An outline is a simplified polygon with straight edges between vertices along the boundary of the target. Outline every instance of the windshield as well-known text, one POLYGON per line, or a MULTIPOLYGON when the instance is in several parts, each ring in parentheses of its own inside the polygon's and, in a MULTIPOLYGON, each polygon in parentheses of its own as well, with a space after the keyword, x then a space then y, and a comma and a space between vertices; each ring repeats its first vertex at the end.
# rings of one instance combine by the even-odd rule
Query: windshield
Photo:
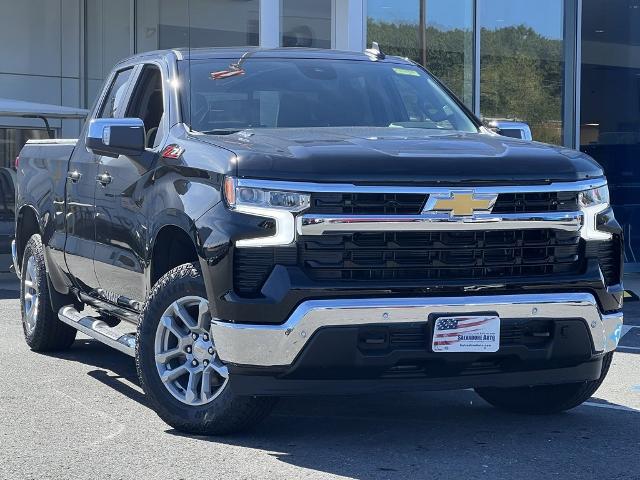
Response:
MULTIPOLYGON (((344 127, 379 127, 416 128, 449 131, 478 132, 472 121, 450 96, 423 70, 412 65, 364 61, 319 59, 255 59, 249 58, 234 66, 237 60, 220 59, 191 62, 191 92, 183 92, 183 101, 187 99, 186 123, 191 116, 191 128, 198 131, 217 134, 232 133, 239 130, 265 128, 344 127), (192 107, 189 115, 188 98, 192 107)), ((187 62, 181 62, 181 70, 188 68, 187 62)))

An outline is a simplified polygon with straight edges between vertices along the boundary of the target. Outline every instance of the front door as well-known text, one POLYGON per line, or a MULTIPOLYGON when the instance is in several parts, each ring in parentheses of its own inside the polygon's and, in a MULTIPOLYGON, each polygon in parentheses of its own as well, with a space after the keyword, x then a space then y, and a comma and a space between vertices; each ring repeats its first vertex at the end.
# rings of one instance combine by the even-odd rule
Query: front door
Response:
MULTIPOLYGON (((65 244, 65 258, 69 271, 75 279, 78 287, 87 292, 97 289, 99 285, 97 279, 94 266, 96 221, 95 196, 97 185, 98 166, 101 157, 94 155, 86 149, 85 143, 86 131, 84 131, 80 138, 69 162, 66 191, 66 228, 67 236, 65 244)), ((122 102, 129 86, 132 69, 127 69, 119 72, 114 76, 108 92, 102 100, 101 106, 97 111, 97 118, 112 118, 118 116, 118 109, 122 107, 122 102)))
MULTIPOLYGON (((114 158, 103 157, 100 162, 98 175, 103 180, 98 182, 96 193, 96 212, 97 218, 95 266, 101 289, 108 298, 124 305, 144 301, 146 296, 145 262, 147 238, 147 219, 144 209, 144 188, 146 183, 152 180, 149 165, 125 156, 114 158)), ((141 67, 130 97, 129 105, 125 112, 126 117, 141 118, 145 123, 147 147, 147 159, 153 158, 160 146, 166 131, 165 112, 162 85, 162 76, 159 66, 152 64, 141 67)))

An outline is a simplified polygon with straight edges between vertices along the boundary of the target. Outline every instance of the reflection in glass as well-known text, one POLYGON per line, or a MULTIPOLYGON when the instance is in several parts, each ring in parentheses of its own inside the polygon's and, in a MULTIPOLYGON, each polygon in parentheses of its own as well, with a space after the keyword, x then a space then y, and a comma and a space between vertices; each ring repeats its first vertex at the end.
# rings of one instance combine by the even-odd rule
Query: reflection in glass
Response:
POLYGON ((610 185, 611 199, 618 221, 623 225, 625 232, 625 257, 627 262, 640 262, 640 189, 638 181, 640 176, 640 76, 640 0, 583 0, 580 140, 581 150, 593 156, 604 168, 610 185))
POLYGON ((480 0, 479 16, 481 31, 481 63, 480 110, 484 118, 518 120, 530 124, 534 140, 562 145, 563 124, 564 60, 564 13, 563 2, 558 0, 480 0))
POLYGON ((332 48, 332 0, 282 0, 281 7, 281 44, 285 47, 332 48))
POLYGON ((24 128, 2 127, 0 130, 0 158, 1 160, 0 167, 13 167, 15 160, 23 146, 31 139, 35 140, 46 139, 50 138, 46 129, 34 128, 24 128))
POLYGON ((228 61, 218 59, 206 61, 196 60, 191 62, 191 94, 185 98, 192 102, 191 109, 194 113, 191 123, 193 129, 218 135, 236 133, 242 129, 329 127, 384 127, 420 129, 443 132, 450 131, 477 132, 477 127, 452 99, 419 66, 384 63, 325 59, 320 62, 313 59, 254 59, 250 57, 242 63, 244 75, 220 77, 213 81, 211 72, 218 72, 228 68, 228 61))
POLYGON ((461 0, 454 2, 447 0, 408 0, 400 2, 389 0, 368 0, 367 42, 377 41, 387 54, 405 57, 424 65, 471 108, 473 101, 473 0, 461 0))
POLYGON ((426 67, 452 90, 467 106, 471 107, 473 103, 473 0, 460 0, 453 2, 449 0, 427 0, 425 9, 426 23, 425 37, 426 67))

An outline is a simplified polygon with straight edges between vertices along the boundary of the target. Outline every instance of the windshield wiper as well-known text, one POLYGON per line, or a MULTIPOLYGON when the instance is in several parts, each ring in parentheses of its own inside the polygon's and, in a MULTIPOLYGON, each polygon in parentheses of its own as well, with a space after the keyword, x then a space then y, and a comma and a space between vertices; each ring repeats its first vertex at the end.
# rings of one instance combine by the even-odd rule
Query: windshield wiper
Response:
POLYGON ((242 131, 245 129, 239 129, 227 128, 225 129, 216 129, 202 132, 202 133, 212 135, 231 135, 242 131))

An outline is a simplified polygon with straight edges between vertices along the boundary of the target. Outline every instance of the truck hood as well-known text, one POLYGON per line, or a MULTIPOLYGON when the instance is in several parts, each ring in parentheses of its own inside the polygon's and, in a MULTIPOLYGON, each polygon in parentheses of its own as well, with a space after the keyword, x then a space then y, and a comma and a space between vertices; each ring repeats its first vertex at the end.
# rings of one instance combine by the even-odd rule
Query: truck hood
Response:
POLYGON ((382 128, 355 128, 262 129, 245 131, 227 136, 208 136, 207 141, 233 151, 237 157, 237 176, 242 177, 292 181, 370 184, 392 184, 396 183, 429 185, 464 184, 516 184, 547 183, 555 181, 573 181, 601 177, 603 172, 600 166, 588 156, 573 150, 488 134, 476 134, 416 129, 382 128))

